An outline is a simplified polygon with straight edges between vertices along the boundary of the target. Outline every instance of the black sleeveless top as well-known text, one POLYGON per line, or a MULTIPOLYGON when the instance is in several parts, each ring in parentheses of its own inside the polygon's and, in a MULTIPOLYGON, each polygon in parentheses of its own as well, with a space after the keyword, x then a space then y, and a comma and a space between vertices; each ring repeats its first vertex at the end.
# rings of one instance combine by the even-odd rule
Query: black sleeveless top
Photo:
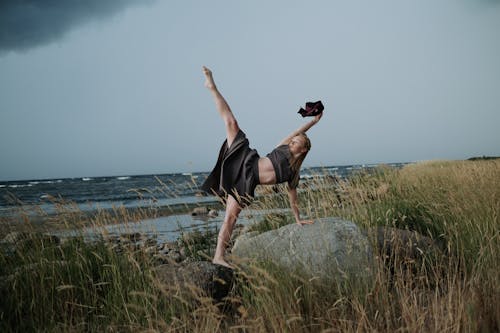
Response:
POLYGON ((276 183, 280 183, 287 182, 290 188, 295 188, 298 186, 299 178, 299 173, 292 170, 290 164, 291 154, 288 145, 282 145, 277 147, 270 153, 266 155, 271 161, 276 175, 276 183))

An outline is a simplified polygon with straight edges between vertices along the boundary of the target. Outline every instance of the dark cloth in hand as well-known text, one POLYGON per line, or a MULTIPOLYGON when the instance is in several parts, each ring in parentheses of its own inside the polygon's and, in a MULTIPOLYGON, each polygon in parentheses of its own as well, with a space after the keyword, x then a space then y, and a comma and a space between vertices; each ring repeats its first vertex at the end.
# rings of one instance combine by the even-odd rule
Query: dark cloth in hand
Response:
POLYGON ((316 101, 318 102, 307 102, 305 106, 305 108, 306 109, 302 108, 297 112, 303 116, 301 117, 306 117, 319 115, 324 109, 324 107, 321 101, 316 101))

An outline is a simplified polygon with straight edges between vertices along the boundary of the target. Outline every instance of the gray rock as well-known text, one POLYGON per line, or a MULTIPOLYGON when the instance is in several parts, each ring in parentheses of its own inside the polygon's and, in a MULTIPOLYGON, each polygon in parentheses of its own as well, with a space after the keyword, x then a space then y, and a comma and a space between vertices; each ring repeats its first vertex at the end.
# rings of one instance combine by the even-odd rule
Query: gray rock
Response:
POLYGON ((145 253, 148 254, 152 255, 158 253, 158 249, 157 251, 156 246, 148 246, 150 247, 145 247, 144 250, 145 253))
POLYGON ((121 238, 126 241, 128 240, 131 242, 136 242, 140 241, 143 237, 140 233, 136 232, 137 233, 125 233, 120 235, 120 239, 121 238))
POLYGON ((154 254, 152 258, 153 260, 153 265, 157 266, 162 265, 166 265, 172 263, 172 260, 166 255, 162 253, 157 253, 159 254, 154 254))
POLYGON ((149 238, 145 240, 144 245, 148 247, 156 246, 157 244, 157 240, 153 238, 149 238))
POLYGON ((180 253, 177 251, 170 251, 167 256, 173 261, 178 263, 178 262, 182 261, 182 257, 180 253))
POLYGON ((192 210, 191 214, 192 216, 207 215, 209 212, 208 208, 204 206, 200 207, 197 207, 192 210))
POLYGON ((26 232, 19 232, 13 231, 15 232, 11 232, 5 236, 1 242, 1 243, 6 244, 14 245, 18 242, 22 240, 24 240, 30 238, 30 233, 26 232))
POLYGON ((187 286, 186 290, 192 290, 191 286, 195 286, 204 293, 217 301, 221 300, 228 294, 232 287, 234 280, 233 272, 231 269, 205 261, 197 261, 179 265, 164 265, 160 266, 155 269, 159 281, 169 286, 175 284, 182 288, 187 286))
POLYGON ((388 227, 380 226, 379 227, 369 228, 367 232, 384 263, 385 267, 389 269, 393 272, 396 266, 405 269, 417 270, 425 260, 430 260, 442 258, 443 252, 438 243, 431 238, 422 235, 415 231, 406 230, 388 227))
POLYGON ((208 213, 208 217, 214 218, 212 217, 217 217, 219 214, 217 210, 211 209, 208 213))
POLYGON ((8 252, 17 251, 21 252, 56 246, 61 244, 60 238, 54 235, 47 234, 35 232, 31 233, 29 232, 12 232, 7 234, 4 238, 0 243, 8 252))
POLYGON ((374 265, 371 247, 367 238, 354 223, 336 218, 324 218, 315 221, 313 225, 302 225, 292 224, 260 234, 244 234, 237 239, 232 250, 232 255, 244 258, 253 258, 259 260, 270 261, 292 272, 299 271, 310 277, 335 278, 341 277, 346 278, 353 276, 357 278, 371 276, 374 265))

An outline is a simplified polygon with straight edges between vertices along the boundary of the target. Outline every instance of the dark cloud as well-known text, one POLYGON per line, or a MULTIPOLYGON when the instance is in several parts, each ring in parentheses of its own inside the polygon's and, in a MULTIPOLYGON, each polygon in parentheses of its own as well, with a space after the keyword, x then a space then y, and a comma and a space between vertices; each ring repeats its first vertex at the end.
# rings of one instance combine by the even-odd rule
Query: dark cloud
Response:
POLYGON ((10 50, 17 51, 25 50, 57 40, 74 27, 96 19, 102 19, 110 16, 132 5, 152 3, 152 0, 0 0, 0 54, 10 50))

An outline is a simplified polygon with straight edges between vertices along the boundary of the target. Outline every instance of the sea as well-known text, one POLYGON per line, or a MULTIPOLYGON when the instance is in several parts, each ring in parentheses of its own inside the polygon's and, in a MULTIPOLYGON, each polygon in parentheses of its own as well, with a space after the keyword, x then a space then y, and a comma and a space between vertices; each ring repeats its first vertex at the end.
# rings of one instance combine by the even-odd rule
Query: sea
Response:
MULTIPOLYGON (((120 207, 132 208, 147 207, 165 207, 189 204, 201 204, 218 201, 214 196, 199 196, 199 189, 209 172, 186 172, 151 175, 128 175, 97 177, 84 177, 52 179, 40 179, 13 181, 0 181, 0 218, 15 218, 22 211, 26 214, 52 214, 56 213, 62 204, 80 211, 87 212, 120 207)), ((161 234, 160 238, 165 241, 173 240, 183 231, 209 225, 216 227, 218 223, 222 222, 224 212, 219 212, 219 216, 209 220, 191 216, 190 214, 181 214, 145 220, 140 223, 135 223, 132 231, 128 225, 126 231, 161 234)), ((328 166, 301 168, 301 180, 316 177, 322 177, 333 176, 339 178, 346 178, 354 172, 372 170, 380 164, 359 164, 355 165, 328 166)), ((106 227, 108 233, 118 233, 122 232, 119 225, 106 227)), ((385 163, 383 164, 398 169, 411 162, 403 163, 385 163)), ((248 216, 254 216, 263 212, 248 211, 248 216)), ((239 217, 245 223, 249 222, 244 214, 239 217)))

